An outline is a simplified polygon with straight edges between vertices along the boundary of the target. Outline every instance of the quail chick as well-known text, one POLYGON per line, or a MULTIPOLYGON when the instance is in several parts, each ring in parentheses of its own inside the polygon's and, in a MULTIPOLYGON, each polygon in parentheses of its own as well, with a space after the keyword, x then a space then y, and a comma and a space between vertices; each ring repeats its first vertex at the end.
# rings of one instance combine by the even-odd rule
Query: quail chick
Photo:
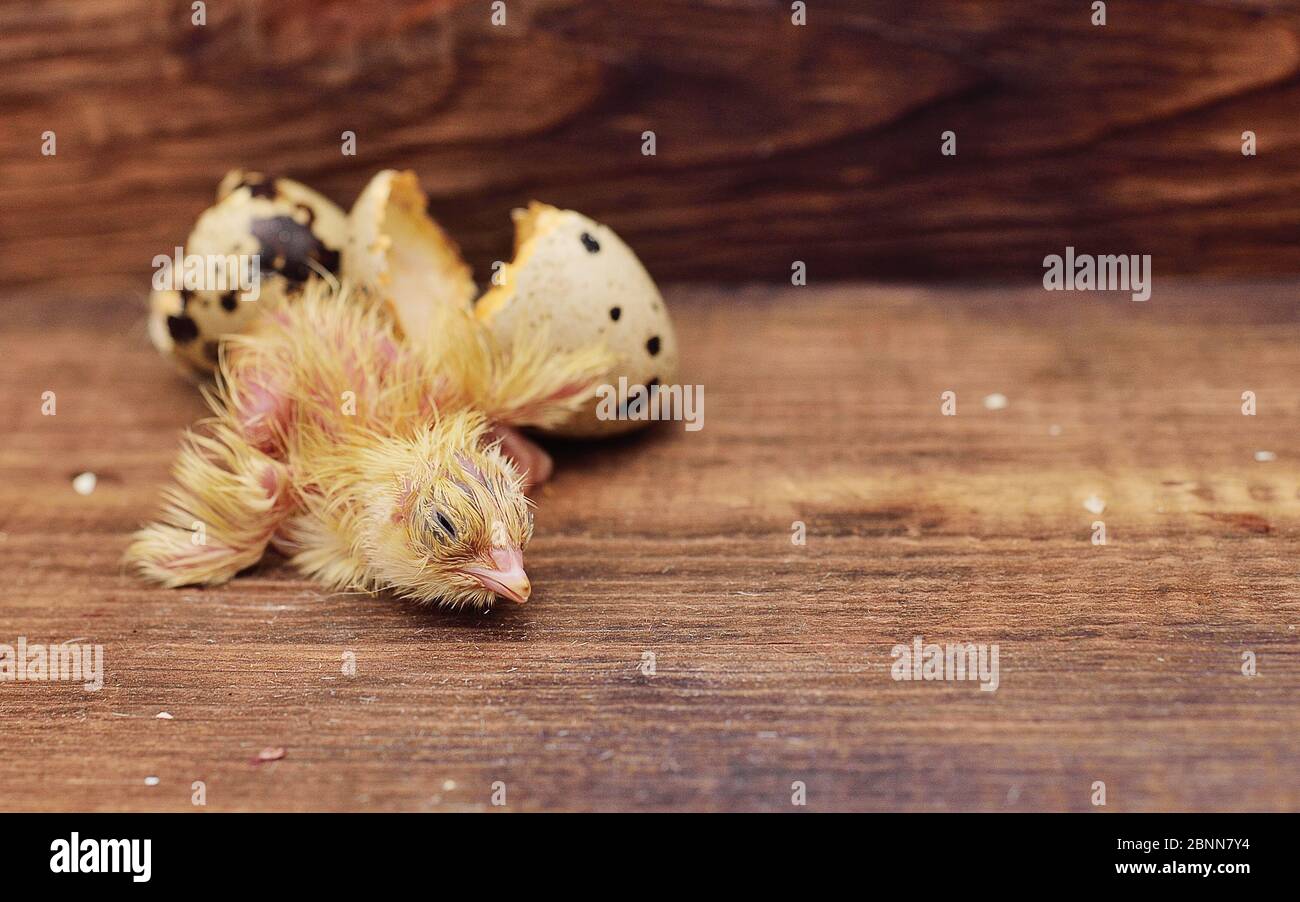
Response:
POLYGON ((524 477, 538 481, 549 473, 549 459, 517 430, 560 423, 591 397, 611 358, 602 345, 556 355, 540 333, 503 346, 465 310, 441 304, 422 335, 404 335, 382 304, 364 302, 344 287, 313 280, 296 302, 267 309, 251 333, 230 338, 222 345, 219 378, 208 399, 215 415, 186 434, 159 519, 136 533, 126 559, 146 579, 168 586, 221 584, 261 559, 269 545, 288 557, 297 569, 332 589, 380 591, 451 607, 487 608, 497 596, 522 604, 532 593, 522 556, 534 528, 524 477))

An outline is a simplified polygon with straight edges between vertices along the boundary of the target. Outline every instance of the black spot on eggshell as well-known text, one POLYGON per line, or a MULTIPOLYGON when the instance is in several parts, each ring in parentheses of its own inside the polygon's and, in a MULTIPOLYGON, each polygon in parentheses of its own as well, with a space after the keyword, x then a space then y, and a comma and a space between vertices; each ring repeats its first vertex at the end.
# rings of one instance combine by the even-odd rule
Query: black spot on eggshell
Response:
POLYGON ((589 253, 598 253, 600 250, 600 244, 589 233, 584 231, 580 237, 583 245, 589 253))
POLYGON ((293 282, 304 282, 315 272, 310 263, 314 261, 327 271, 337 274, 340 261, 339 251, 328 248, 308 227, 289 216, 279 216, 253 220, 250 230, 259 243, 263 265, 269 260, 272 264, 271 268, 293 282))
POLYGON ((616 321, 620 319, 622 311, 620 307, 615 306, 615 307, 610 308, 609 313, 611 320, 616 321))
POLYGON ((181 344, 186 344, 198 337, 198 329, 194 320, 187 315, 173 316, 168 315, 167 320, 168 332, 174 341, 181 344))
POLYGON ((655 356, 659 353, 661 344, 659 336, 654 336, 647 341, 646 346, 648 352, 651 356, 655 356))
POLYGON ((238 300, 235 291, 229 291, 222 295, 220 301, 222 308, 228 312, 234 312, 238 305, 238 300))

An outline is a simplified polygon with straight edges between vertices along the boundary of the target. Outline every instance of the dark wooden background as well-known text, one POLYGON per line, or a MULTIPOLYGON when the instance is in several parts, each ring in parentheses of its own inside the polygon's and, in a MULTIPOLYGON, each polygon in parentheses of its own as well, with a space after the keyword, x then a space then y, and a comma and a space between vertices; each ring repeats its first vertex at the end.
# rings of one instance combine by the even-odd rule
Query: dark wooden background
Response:
POLYGON ((179 0, 34 0, 0 7, 0 288, 88 292, 99 298, 144 285, 151 258, 182 241, 226 168, 245 165, 297 176, 347 205, 376 168, 415 168, 432 194, 434 210, 462 243, 483 280, 491 260, 509 256, 508 209, 533 197, 581 210, 619 229, 660 279, 785 281, 793 259, 806 260, 812 277, 1039 279, 1042 257, 1071 243, 1094 252, 1151 253, 1158 273, 1280 274, 1300 272, 1300 15, 1295 4, 1271 0, 1110 2, 1107 27, 1090 25, 1090 3, 1076 0, 970 3, 953 0, 811 3, 805 28, 791 25, 789 3, 719 0, 711 3, 509 0, 507 26, 491 26, 489 2, 298 0, 209 2, 207 27, 190 25, 190 3, 179 0), (1239 135, 1249 128, 1259 135, 1259 156, 1242 157, 1239 135), (345 129, 358 133, 358 156, 342 157, 338 138, 345 129), (958 133, 958 157, 940 156, 940 132, 958 133), (58 133, 58 157, 40 156, 40 134, 58 133), (656 131, 658 156, 642 157, 640 134, 656 131))

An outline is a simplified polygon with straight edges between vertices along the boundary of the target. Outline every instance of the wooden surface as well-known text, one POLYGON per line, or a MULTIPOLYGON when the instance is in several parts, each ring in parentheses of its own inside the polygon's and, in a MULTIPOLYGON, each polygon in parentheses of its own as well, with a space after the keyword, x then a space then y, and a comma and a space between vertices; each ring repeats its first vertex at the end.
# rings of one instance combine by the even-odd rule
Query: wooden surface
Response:
POLYGON ((1107 810, 1300 808, 1300 451, 1300 318, 1294 285, 1180 287, 1166 281, 1144 305, 1113 296, 846 286, 838 289, 669 289, 682 343, 684 378, 706 386, 705 429, 689 434, 673 423, 637 439, 560 449, 558 476, 543 496, 529 559, 534 601, 483 615, 447 615, 380 597, 326 595, 276 562, 217 590, 154 590, 119 572, 128 532, 152 512, 181 428, 201 411, 196 395, 148 348, 136 298, 85 309, 17 302, 0 344, 0 643, 81 640, 105 646, 106 686, 96 694, 64 683, 0 683, 0 809, 191 809, 191 783, 206 783, 208 809, 489 809, 493 782, 504 781, 509 809, 790 809, 791 783, 804 781, 810 810, 1089 810, 1094 780, 1107 783, 1107 810), (918 634, 928 642, 998 643, 1001 687, 988 694, 972 683, 894 682, 889 651, 918 634), (83 470, 100 476, 92 496, 74 494, 69 480, 83 470), (940 392, 957 392, 958 416, 940 416, 940 392), (1242 391, 1257 393, 1258 416, 1240 415, 1242 391), (57 392, 57 416, 40 415, 44 390, 57 392), (792 521, 807 523, 807 546, 791 544, 792 521), (1095 519, 1106 522, 1108 545, 1089 542, 1095 519), (1258 677, 1241 675, 1244 651, 1257 655, 1258 677), (282 761, 252 763, 265 748, 284 748, 282 761), (656 655, 656 675, 638 672, 645 651, 656 655), (1007 395, 1005 410, 984 407, 990 393, 1007 395), (1101 516, 1084 509, 1091 494, 1105 501, 1101 516), (356 675, 341 673, 345 652, 355 654, 356 675))
POLYGON ((193 27, 190 0, 31 0, 0 6, 0 287, 101 296, 145 286, 152 258, 182 243, 228 168, 261 168, 302 179, 347 206, 378 168, 414 168, 431 194, 433 211, 463 245, 481 282, 510 251, 509 209, 533 198, 583 211, 617 229, 659 278, 788 282, 792 260, 804 260, 815 278, 1018 278, 1070 243, 1090 253, 1153 254, 1160 273, 1286 274, 1300 273, 1300 169, 1300 7, 1277 0, 1111 2, 1107 26, 1094 27, 1086 0, 811 2, 806 26, 792 25, 789 2, 665 0, 508 0, 506 25, 494 27, 488 0, 248 0, 208 3, 208 25, 193 27), (1241 134, 1257 133, 1259 156, 1242 157, 1241 134), (941 133, 957 133, 957 157, 940 155, 941 133), (357 156, 341 155, 342 132, 356 132, 357 156), (41 156, 41 134, 57 134, 57 156, 41 156), (640 153, 645 130, 656 132, 656 156, 640 153))

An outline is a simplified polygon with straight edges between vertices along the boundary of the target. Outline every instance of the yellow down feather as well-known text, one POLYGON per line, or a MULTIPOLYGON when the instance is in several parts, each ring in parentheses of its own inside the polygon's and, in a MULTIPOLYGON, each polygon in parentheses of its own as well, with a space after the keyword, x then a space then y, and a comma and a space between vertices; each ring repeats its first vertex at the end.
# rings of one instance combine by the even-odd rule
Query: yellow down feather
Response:
POLYGON ((215 415, 186 434, 160 518, 137 533, 127 559, 144 577, 164 585, 218 584, 258 561, 269 543, 288 556, 299 569, 334 589, 391 590, 399 595, 451 605, 488 606, 494 595, 465 573, 489 559, 494 548, 521 552, 531 536, 532 520, 520 478, 490 431, 497 426, 547 426, 592 400, 596 381, 609 365, 608 352, 597 346, 559 355, 547 354, 545 335, 526 336, 503 348, 472 316, 448 304, 436 310, 425 335, 403 336, 385 307, 347 287, 314 280, 296 300, 266 311, 250 334, 230 337, 222 346, 217 384, 207 397, 215 415))

